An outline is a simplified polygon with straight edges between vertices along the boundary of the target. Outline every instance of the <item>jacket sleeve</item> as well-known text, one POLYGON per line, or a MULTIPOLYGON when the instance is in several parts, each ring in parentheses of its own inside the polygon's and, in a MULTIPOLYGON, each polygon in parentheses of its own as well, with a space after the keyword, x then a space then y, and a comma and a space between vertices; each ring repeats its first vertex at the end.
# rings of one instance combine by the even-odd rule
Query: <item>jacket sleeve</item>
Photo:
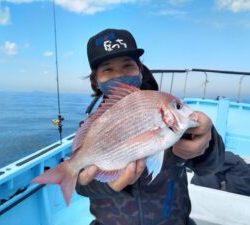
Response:
POLYGON ((122 191, 118 192, 117 192, 110 188, 108 184, 106 183, 104 183, 94 180, 87 185, 81 185, 78 180, 76 186, 76 192, 80 195, 94 199, 100 198, 115 197, 127 197, 132 195, 131 188, 131 186, 130 185, 124 188, 122 191))
POLYGON ((212 137, 208 148, 203 155, 194 158, 187 162, 187 167, 188 167, 193 170, 196 174, 200 176, 209 174, 217 172, 223 165, 225 157, 225 147, 223 141, 221 137, 216 130, 214 126, 212 128, 212 137))

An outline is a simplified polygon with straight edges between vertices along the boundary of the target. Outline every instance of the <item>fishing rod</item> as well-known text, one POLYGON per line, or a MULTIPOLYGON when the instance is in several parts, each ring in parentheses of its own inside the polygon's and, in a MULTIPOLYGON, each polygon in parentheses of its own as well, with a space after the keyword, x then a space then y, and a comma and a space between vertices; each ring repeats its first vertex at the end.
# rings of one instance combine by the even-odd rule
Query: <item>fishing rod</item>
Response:
POLYGON ((52 120, 53 124, 57 126, 58 128, 60 140, 61 145, 62 143, 62 122, 64 119, 61 114, 60 94, 59 78, 58 61, 57 41, 57 37, 56 20, 55 4, 55 0, 53 0, 53 18, 54 36, 54 40, 55 56, 56 74, 57 92, 57 96, 58 114, 57 119, 52 120))

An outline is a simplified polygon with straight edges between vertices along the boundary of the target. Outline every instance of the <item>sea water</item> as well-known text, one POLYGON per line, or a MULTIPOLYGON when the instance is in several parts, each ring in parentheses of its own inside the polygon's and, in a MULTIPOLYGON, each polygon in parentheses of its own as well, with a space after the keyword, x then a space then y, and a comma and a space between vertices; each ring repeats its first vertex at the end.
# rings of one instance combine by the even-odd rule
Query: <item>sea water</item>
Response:
MULTIPOLYGON (((52 120, 57 118, 58 112, 57 93, 39 92, 9 92, 0 92, 0 168, 9 164, 54 142, 59 140, 59 132, 57 127, 53 125, 52 120)), ((63 123, 63 129, 62 136, 65 137, 73 133, 77 130, 80 121, 84 119, 84 115, 86 108, 91 101, 90 95, 83 94, 61 93, 60 96, 60 102, 61 114, 64 118, 63 123)))

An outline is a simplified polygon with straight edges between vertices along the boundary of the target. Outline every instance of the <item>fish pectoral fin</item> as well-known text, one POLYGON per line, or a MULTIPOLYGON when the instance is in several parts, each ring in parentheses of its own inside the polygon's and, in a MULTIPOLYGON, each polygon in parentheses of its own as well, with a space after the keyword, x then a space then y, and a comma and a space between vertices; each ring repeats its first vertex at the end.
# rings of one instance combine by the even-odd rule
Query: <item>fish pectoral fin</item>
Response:
POLYGON ((123 169, 119 170, 109 171, 100 171, 95 177, 95 179, 101 182, 108 183, 106 182, 111 182, 118 179, 123 171, 123 169))
POLYGON ((148 172, 149 176, 151 173, 152 175, 151 183, 155 178, 160 172, 163 164, 164 155, 164 151, 161 151, 157 153, 146 158, 146 165, 148 172))

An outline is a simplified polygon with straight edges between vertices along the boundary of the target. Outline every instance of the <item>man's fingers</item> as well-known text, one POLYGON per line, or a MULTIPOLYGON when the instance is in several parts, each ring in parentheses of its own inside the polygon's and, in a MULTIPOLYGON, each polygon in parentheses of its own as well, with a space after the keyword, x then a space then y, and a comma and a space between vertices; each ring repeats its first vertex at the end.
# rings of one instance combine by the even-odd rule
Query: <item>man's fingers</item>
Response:
POLYGON ((112 189, 116 191, 120 191, 128 185, 133 184, 141 175, 145 168, 145 161, 146 160, 142 159, 135 162, 130 163, 126 168, 123 173, 118 179, 114 181, 109 183, 109 185, 112 189))
POLYGON ((95 166, 91 166, 87 168, 80 173, 78 179, 81 185, 85 185, 92 181, 97 174, 99 169, 97 169, 99 168, 95 166))
POLYGON ((136 166, 136 173, 139 177, 141 175, 145 168, 146 164, 145 165, 145 160, 143 159, 141 159, 137 161, 136 166))
POLYGON ((138 179, 140 177, 144 170, 146 165, 145 164, 145 160, 143 159, 139 160, 137 160, 136 163, 136 169, 134 178, 131 180, 130 184, 134 184, 138 179))
POLYGON ((197 110, 196 114, 198 115, 198 119, 199 125, 198 127, 188 129, 186 132, 187 133, 195 135, 201 135, 206 133, 210 131, 212 126, 212 122, 210 118, 205 114, 202 112, 198 112, 197 110))
POLYGON ((120 177, 116 180, 108 183, 111 188, 116 191, 120 191, 129 184, 131 183, 134 178, 136 174, 136 162, 131 162, 126 168, 120 177))
POLYGON ((191 138, 186 138, 185 139, 185 134, 182 139, 177 142, 173 147, 173 153, 178 156, 184 159, 190 159, 198 156, 204 154, 205 150, 209 147, 209 143, 211 139, 211 134, 212 122, 210 118, 205 114, 201 112, 196 112, 196 113, 198 117, 199 126, 194 128, 189 129, 185 132, 190 136, 186 135, 187 136, 191 138))
POLYGON ((193 158, 197 156, 202 155, 208 147, 211 139, 211 133, 209 132, 201 136, 196 136, 191 140, 182 139, 176 143, 173 147, 173 150, 174 154, 184 159, 188 159, 193 158))
MULTIPOLYGON (((138 160, 138 161, 130 163, 124 170, 124 171, 120 177, 116 180, 108 183, 111 188, 116 191, 120 191, 121 190, 128 185, 133 183, 138 179, 145 168, 145 161, 143 160, 138 160)), ((91 166, 80 172, 78 179, 78 180, 81 185, 85 185, 92 181, 99 171, 98 167, 94 166, 91 166)))

